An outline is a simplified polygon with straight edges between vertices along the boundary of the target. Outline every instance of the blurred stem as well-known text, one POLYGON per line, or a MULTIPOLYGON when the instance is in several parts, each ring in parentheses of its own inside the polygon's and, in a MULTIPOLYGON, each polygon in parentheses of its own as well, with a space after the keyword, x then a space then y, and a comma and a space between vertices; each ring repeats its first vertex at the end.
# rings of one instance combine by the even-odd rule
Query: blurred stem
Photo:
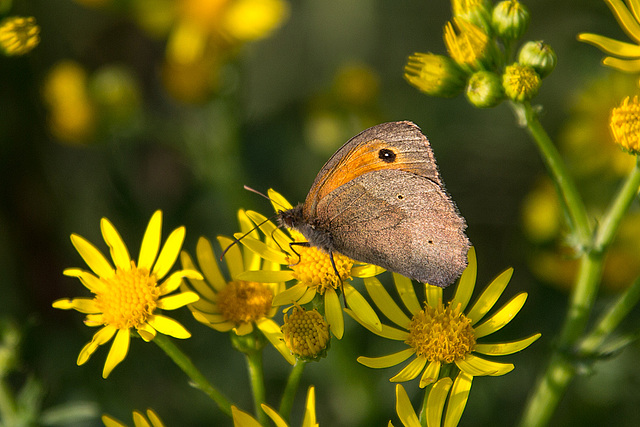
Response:
POLYGON ((265 393, 264 378, 262 358, 262 352, 260 348, 259 350, 245 353, 248 367, 249 374, 254 400, 256 417, 262 426, 267 425, 268 419, 260 404, 265 403, 265 393))
POLYGON ((0 377, 0 420, 2 421, 2 425, 16 425, 18 417, 17 416, 17 409, 13 394, 5 381, 4 376, 0 377))
POLYGON ((554 184, 560 200, 568 215, 572 233, 577 237, 582 251, 591 243, 591 230, 585 206, 578 192, 577 188, 564 163, 557 149, 539 121, 537 112, 528 102, 523 104, 515 103, 510 103, 520 118, 524 120, 527 129, 537 146, 554 184))
POLYGON ((201 390, 211 398, 225 414, 231 416, 231 402, 211 384, 195 366, 189 358, 166 336, 161 334, 157 334, 153 341, 184 371, 193 382, 195 386, 201 390))
POLYGON ((295 365, 294 365, 288 378, 281 402, 279 410, 280 415, 286 420, 289 421, 294 399, 298 389, 301 377, 307 362, 303 360, 298 359, 295 365))

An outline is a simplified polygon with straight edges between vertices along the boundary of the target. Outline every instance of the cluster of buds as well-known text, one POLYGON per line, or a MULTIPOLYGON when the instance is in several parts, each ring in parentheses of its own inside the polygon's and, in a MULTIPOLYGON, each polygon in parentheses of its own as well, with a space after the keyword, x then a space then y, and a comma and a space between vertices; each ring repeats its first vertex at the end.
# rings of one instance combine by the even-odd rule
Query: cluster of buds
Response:
POLYGON ((537 94, 542 81, 554 68, 558 59, 550 46, 541 41, 529 41, 521 45, 515 56, 513 47, 525 33, 529 23, 529 13, 526 7, 516 0, 505 0, 493 5, 487 0, 452 0, 453 18, 444 28, 444 38, 449 56, 426 53, 416 53, 409 58, 404 70, 407 81, 428 95, 444 97, 453 97, 464 91, 469 102, 478 107, 487 108, 496 106, 506 99, 516 102, 527 102, 537 94))

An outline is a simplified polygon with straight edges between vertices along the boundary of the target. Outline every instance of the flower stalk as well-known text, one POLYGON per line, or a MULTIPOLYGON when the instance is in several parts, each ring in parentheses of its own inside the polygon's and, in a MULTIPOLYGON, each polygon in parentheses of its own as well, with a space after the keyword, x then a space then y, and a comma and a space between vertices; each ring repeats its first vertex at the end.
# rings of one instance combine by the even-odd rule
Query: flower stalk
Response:
POLYGON ((296 363, 293 367, 289 375, 286 386, 284 391, 279 409, 279 413, 287 420, 289 420, 294 400, 307 360, 301 359, 297 359, 296 363))

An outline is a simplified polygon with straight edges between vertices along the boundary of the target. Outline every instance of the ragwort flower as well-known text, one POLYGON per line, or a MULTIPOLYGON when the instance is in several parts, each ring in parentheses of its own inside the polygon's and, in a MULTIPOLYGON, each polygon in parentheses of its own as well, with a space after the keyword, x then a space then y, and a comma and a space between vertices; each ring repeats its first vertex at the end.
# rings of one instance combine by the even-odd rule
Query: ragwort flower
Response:
MULTIPOLYGON (((272 299, 285 288, 283 283, 263 283, 237 279, 241 273, 252 268, 263 268, 268 271, 277 270, 280 266, 267 261, 263 262, 259 256, 248 250, 241 251, 239 245, 233 245, 233 240, 219 235, 218 241, 222 249, 228 249, 225 255, 226 263, 232 279, 227 281, 220 270, 210 242, 202 236, 198 241, 196 251, 196 259, 205 279, 188 279, 192 287, 200 296, 200 300, 188 306, 196 320, 220 332, 232 331, 239 336, 244 336, 254 332, 255 328, 261 331, 264 335, 285 358, 291 364, 295 363, 295 359, 283 342, 283 335, 279 325, 271 319, 277 313, 277 308, 272 306, 272 299)), ((242 232, 247 232, 253 225, 242 209, 238 215, 242 232)), ((184 269, 197 269, 190 255, 183 250, 181 260, 184 269)), ((258 238, 258 233, 254 230, 253 237, 258 238)), ((190 289, 183 283, 183 290, 190 289)))
MULTIPOLYGON (((308 246, 303 236, 294 230, 289 230, 289 235, 258 212, 248 211, 247 215, 263 232, 268 240, 273 239, 278 245, 266 243, 250 236, 243 237, 241 233, 236 234, 242 243, 261 257, 275 263, 289 268, 281 271, 264 270, 248 271, 237 277, 241 279, 259 282, 286 282, 292 280, 297 280, 296 284, 275 297, 273 301, 274 306, 297 303, 303 305, 310 303, 317 295, 322 298, 325 316, 333 334, 340 340, 344 334, 344 323, 342 309, 337 291, 340 287, 344 291, 347 304, 363 320, 377 329, 381 324, 374 311, 358 291, 349 283, 352 277, 371 277, 384 270, 379 267, 368 264, 359 264, 343 255, 333 252, 333 265, 329 254, 315 247, 308 246)), ((291 209, 291 204, 278 193, 270 189, 269 196, 276 210, 291 209)))
POLYGON ((377 278, 365 278, 365 285, 369 294, 381 311, 401 329, 383 324, 382 331, 375 331, 350 310, 345 309, 353 318, 373 332, 382 337, 404 342, 408 347, 396 353, 380 357, 359 357, 358 361, 368 367, 377 368, 390 367, 416 357, 393 377, 389 381, 400 382, 412 380, 422 373, 419 387, 423 387, 438 380, 441 366, 454 363, 459 370, 470 376, 497 376, 506 374, 514 368, 513 364, 494 362, 475 355, 498 356, 510 354, 524 349, 540 337, 539 333, 525 339, 507 343, 478 343, 477 340, 497 331, 510 322, 523 306, 527 297, 527 293, 521 293, 480 324, 487 312, 491 309, 506 287, 512 274, 512 269, 508 269, 491 282, 470 309, 465 311, 474 289, 477 269, 475 253, 473 247, 469 252, 469 264, 460 279, 453 298, 446 306, 442 300, 442 288, 425 284, 427 300, 423 308, 417 298, 411 281, 403 276, 394 274, 395 285, 402 300, 412 315, 411 319, 396 304, 377 278))
POLYGON ((634 96, 632 100, 628 95, 623 101, 620 106, 612 109, 610 121, 610 126, 615 142, 625 150, 632 154, 637 155, 640 151, 640 103, 637 96, 634 96))
POLYGON ((180 323, 159 313, 159 310, 172 310, 197 301, 199 296, 192 292, 182 292, 171 295, 180 285, 182 278, 200 279, 201 275, 197 271, 186 269, 174 272, 163 282, 159 284, 160 280, 167 275, 177 258, 185 236, 185 227, 180 227, 173 231, 160 252, 162 217, 162 211, 156 211, 150 220, 143 239, 138 262, 131 259, 127 247, 111 222, 103 217, 101 221, 102 236, 110 249, 115 268, 95 246, 77 234, 71 234, 71 241, 93 273, 79 268, 69 268, 64 271, 65 275, 77 278, 94 294, 93 298, 60 299, 53 303, 53 307, 66 310, 73 309, 86 314, 85 325, 92 327, 101 327, 90 342, 81 350, 77 362, 78 366, 84 364, 99 347, 114 338, 103 371, 104 379, 127 356, 132 328, 147 342, 153 340, 158 332, 178 338, 189 338, 190 334, 180 323))
MULTIPOLYGON (((146 416, 138 411, 133 411, 133 419, 135 427, 164 427, 164 425, 160 418, 151 408, 146 411, 146 416)), ((121 422, 109 415, 104 414, 101 419, 105 427, 127 427, 127 425, 121 422)))
POLYGON ((13 16, 4 19, 0 24, 0 51, 9 56, 17 56, 26 54, 35 48, 40 43, 40 27, 37 25, 34 17, 26 17, 13 16))
POLYGON ((621 0, 605 0, 605 1, 614 14, 622 29, 635 43, 623 42, 600 35, 589 33, 582 33, 578 35, 578 40, 594 45, 604 52, 611 56, 606 56, 602 61, 604 65, 626 72, 640 72, 640 1, 636 0, 627 0, 626 4, 621 0))
MULTIPOLYGON (((316 416, 315 390, 314 386, 310 386, 308 390, 302 427, 318 427, 316 416)), ((236 407, 232 405, 231 409, 234 423, 234 427, 262 427, 262 425, 253 417, 249 414, 240 410, 236 407)), ((289 425, 279 413, 266 404, 261 404, 261 407, 277 427, 288 427, 289 425)))

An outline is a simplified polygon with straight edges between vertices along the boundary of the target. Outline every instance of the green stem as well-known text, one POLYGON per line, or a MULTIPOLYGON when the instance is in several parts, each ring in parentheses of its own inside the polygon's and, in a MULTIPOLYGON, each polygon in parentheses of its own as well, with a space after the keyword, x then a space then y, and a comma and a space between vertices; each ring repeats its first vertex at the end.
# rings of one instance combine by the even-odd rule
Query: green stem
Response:
POLYGON ((166 336, 158 333, 153 340, 187 375, 193 382, 196 388, 200 389, 212 399, 225 414, 231 416, 231 407, 232 403, 210 383, 203 374, 199 371, 188 357, 166 336))
POLYGON ((279 413, 285 420, 289 421, 294 399, 305 367, 307 362, 299 359, 293 367, 287 381, 279 409, 279 413))
POLYGON ((254 398, 255 412, 257 419, 261 425, 267 425, 268 419, 266 414, 260 405, 265 402, 265 393, 264 378, 262 358, 262 352, 260 348, 258 350, 245 353, 247 362, 250 381, 254 398))
POLYGON ((511 104, 516 110, 523 113, 527 129, 537 146, 539 150, 555 186, 560 200, 569 216, 571 229, 577 238, 581 248, 587 247, 591 239, 591 230, 585 206, 578 192, 575 184, 568 172, 564 163, 557 149, 544 129, 539 121, 537 112, 528 102, 524 104, 511 104))
POLYGON ((586 336, 579 348, 579 354, 587 356, 592 354, 597 351, 607 338, 626 316, 636 305, 640 299, 640 278, 638 278, 617 300, 607 311, 601 318, 592 332, 586 336))

